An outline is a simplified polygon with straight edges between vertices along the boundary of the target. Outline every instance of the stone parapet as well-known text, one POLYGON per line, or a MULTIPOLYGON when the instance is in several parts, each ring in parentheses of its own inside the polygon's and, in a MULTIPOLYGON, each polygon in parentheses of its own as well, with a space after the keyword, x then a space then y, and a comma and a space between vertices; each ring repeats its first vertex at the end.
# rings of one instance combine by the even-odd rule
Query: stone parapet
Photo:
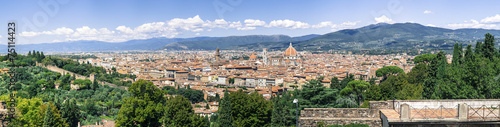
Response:
POLYGON ((301 110, 301 116, 299 120, 300 125, 304 127, 316 127, 317 123, 323 121, 326 125, 341 124, 339 125, 345 124, 358 123, 363 124, 367 124, 371 127, 377 127, 381 126, 381 121, 378 109, 360 108, 306 108, 303 110, 301 110))
POLYGON ((303 110, 301 110, 301 117, 309 117, 328 118, 379 118, 379 114, 378 109, 358 108, 306 108, 303 110))

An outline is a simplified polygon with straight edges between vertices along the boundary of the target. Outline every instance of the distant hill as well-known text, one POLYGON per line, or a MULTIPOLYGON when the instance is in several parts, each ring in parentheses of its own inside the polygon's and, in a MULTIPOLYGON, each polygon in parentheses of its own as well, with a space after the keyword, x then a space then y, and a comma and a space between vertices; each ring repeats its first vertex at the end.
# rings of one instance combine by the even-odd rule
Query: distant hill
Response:
POLYGON ((51 52, 64 52, 87 51, 114 51, 137 50, 157 50, 158 48, 171 43, 183 41, 195 41, 215 39, 219 37, 197 37, 193 38, 154 38, 142 40, 132 40, 124 42, 116 43, 97 41, 78 41, 70 42, 48 43, 36 44, 16 45, 16 52, 26 52, 34 50, 40 51, 51 52))
POLYGON ((232 46, 242 45, 263 42, 278 42, 299 41, 306 40, 320 36, 321 35, 312 34, 311 35, 307 35, 298 37, 292 37, 284 35, 257 35, 239 36, 235 36, 223 37, 215 39, 208 40, 194 41, 186 41, 173 43, 165 45, 162 49, 167 50, 213 50, 217 48, 218 47, 222 49, 232 46))
MULTIPOLYGON (((33 50, 49 52, 99 51, 114 51, 139 50, 213 50, 218 47, 222 49, 245 50, 262 50, 262 48, 267 48, 271 50, 285 50, 291 41, 294 47, 299 51, 303 50, 316 51, 320 50, 324 51, 331 50, 351 50, 374 49, 397 49, 403 51, 407 49, 427 49, 448 50, 452 48, 455 43, 471 44, 473 45, 478 41, 482 41, 485 33, 490 33, 498 37, 500 36, 500 30, 476 29, 457 29, 455 30, 443 28, 426 26, 415 23, 400 23, 390 24, 380 23, 370 25, 355 29, 346 29, 321 35, 314 34, 296 37, 292 37, 284 35, 257 35, 239 36, 217 37, 174 38, 154 38, 142 40, 134 40, 118 43, 114 43, 98 41, 82 41, 38 44, 16 45, 16 52, 27 52, 33 50)), ((2 49, 1 54, 7 51, 2 49)))
MULTIPOLYGON (((299 50, 328 50, 332 49, 339 50, 379 49, 392 49, 425 48, 433 48, 452 47, 454 43, 458 42, 468 44, 475 44, 475 41, 483 39, 485 33, 490 33, 497 36, 500 35, 500 30, 474 29, 459 29, 455 30, 421 25, 416 23, 400 23, 390 24, 381 23, 370 25, 356 29, 346 29, 330 33, 307 40, 301 41, 296 41, 292 42, 295 48, 299 50)), ((264 48, 280 50, 288 47, 289 42, 263 42, 259 43, 255 43, 251 44, 234 46, 228 48, 235 49, 241 49, 258 50, 264 48)))

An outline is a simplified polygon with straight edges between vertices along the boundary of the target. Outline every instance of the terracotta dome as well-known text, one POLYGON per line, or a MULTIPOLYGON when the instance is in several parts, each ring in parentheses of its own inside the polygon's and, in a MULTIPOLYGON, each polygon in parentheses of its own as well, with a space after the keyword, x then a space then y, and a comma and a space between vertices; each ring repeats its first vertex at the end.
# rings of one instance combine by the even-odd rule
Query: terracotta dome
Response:
POLYGON ((291 42, 290 45, 285 51, 285 54, 283 55, 288 56, 292 56, 292 55, 296 56, 297 55, 297 51, 293 48, 291 42))
POLYGON ((249 58, 250 59, 257 59, 256 55, 252 54, 249 58))

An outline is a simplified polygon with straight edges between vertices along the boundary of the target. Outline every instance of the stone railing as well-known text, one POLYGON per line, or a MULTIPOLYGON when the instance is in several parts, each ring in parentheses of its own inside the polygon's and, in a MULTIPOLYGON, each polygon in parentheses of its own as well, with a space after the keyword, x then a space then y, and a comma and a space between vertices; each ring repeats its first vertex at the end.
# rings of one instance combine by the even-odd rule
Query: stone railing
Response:
POLYGON ((379 114, 377 109, 359 108, 306 108, 303 110, 301 110, 301 117, 311 117, 330 118, 361 118, 359 117, 368 118, 379 118, 379 114))

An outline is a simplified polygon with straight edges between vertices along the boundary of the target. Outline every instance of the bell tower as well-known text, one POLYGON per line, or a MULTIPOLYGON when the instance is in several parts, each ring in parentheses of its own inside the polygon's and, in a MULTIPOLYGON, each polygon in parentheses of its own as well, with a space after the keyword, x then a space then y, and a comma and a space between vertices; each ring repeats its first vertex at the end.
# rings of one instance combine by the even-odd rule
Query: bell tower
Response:
POLYGON ((262 56, 264 65, 267 65, 268 63, 268 57, 266 56, 268 56, 267 52, 267 48, 263 48, 262 56))

